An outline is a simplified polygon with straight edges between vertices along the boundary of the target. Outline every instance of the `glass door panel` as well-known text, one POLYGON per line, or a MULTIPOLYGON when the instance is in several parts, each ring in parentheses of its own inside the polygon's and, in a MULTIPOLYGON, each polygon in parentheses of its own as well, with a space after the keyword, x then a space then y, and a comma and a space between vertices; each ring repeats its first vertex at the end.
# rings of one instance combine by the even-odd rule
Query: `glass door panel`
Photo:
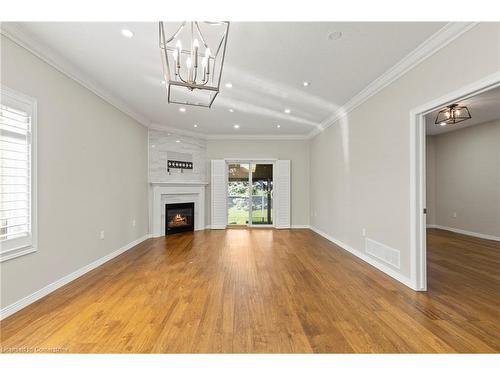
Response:
POLYGON ((250 193, 250 163, 232 163, 228 165, 228 194, 227 198, 228 220, 228 225, 247 225, 249 221, 250 215, 249 195, 250 193))
POLYGON ((251 202, 251 209, 252 225, 272 225, 272 201, 273 179, 273 164, 251 164, 252 193, 251 202))

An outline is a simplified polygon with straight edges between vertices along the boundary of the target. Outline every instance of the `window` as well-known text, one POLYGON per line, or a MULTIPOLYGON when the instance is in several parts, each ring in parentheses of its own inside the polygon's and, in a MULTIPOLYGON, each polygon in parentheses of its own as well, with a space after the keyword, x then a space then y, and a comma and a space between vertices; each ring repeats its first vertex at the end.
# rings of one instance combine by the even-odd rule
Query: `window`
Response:
POLYGON ((36 251, 36 189, 35 126, 36 104, 34 100, 2 86, 0 90, 0 261, 11 259, 31 252, 36 251))

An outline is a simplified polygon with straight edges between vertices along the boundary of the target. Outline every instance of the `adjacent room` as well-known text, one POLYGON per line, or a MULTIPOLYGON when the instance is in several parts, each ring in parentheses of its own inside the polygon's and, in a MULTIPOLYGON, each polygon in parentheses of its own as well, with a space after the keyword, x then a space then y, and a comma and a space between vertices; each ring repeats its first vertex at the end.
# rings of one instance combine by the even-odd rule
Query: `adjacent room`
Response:
POLYGON ((497 315, 497 306, 490 306, 489 301, 495 301, 498 295, 500 256, 499 250, 500 231, 500 88, 495 88, 447 105, 426 115, 426 207, 428 286, 429 291, 449 288, 451 294, 459 290, 462 296, 462 305, 469 310, 482 309, 486 312, 494 307, 489 313, 497 315), (483 294, 481 301, 477 300, 480 293, 483 294), (441 271, 447 269, 446 277, 441 271))
POLYGON ((496 353, 500 352, 500 94, 500 22, 164 22, 2 22, 0 26, 0 281, 0 348, 3 353, 496 353))

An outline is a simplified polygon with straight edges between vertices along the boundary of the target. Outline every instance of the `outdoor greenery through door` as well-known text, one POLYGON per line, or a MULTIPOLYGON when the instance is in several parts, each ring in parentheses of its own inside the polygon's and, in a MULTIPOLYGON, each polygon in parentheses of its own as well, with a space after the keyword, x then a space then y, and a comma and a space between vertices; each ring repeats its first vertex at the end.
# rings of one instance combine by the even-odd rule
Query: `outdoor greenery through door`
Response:
POLYGON ((272 200, 273 178, 273 164, 261 164, 249 162, 250 163, 234 163, 228 164, 228 225, 272 225, 272 200), (251 217, 251 223, 248 222, 251 217))

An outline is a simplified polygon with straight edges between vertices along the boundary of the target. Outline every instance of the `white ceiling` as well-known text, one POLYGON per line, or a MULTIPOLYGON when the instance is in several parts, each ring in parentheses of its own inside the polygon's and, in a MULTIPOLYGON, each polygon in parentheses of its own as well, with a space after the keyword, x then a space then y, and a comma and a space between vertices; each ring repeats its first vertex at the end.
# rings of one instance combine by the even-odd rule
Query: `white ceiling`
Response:
POLYGON ((271 22, 235 22, 230 24, 226 61, 221 81, 233 83, 232 89, 223 86, 211 109, 191 107, 184 113, 178 111, 179 105, 167 103, 165 89, 161 84, 162 72, 158 42, 158 23, 116 23, 110 22, 88 23, 31 22, 27 23, 3 24, 4 29, 14 28, 31 40, 30 46, 41 50, 53 60, 72 68, 88 82, 93 82, 126 107, 129 113, 154 128, 177 129, 208 135, 232 135, 305 136, 327 119, 333 112, 394 65, 442 27, 445 23, 413 23, 271 22), (135 35, 131 40, 123 37, 119 31, 123 28, 131 29, 135 35), (337 40, 329 40, 329 34, 339 30, 343 36, 337 40), (303 87, 303 81, 311 82, 309 87, 303 87), (240 124, 239 130, 232 129, 234 124, 240 124), (284 113, 284 108, 290 108, 291 114, 284 113))
POLYGON ((439 126, 439 124, 435 124, 435 120, 438 112, 445 107, 437 110, 426 115, 426 135, 433 135, 440 134, 487 122, 500 119, 500 87, 498 87, 461 101, 455 102, 458 104, 467 106, 471 115, 471 119, 452 125, 439 126))

